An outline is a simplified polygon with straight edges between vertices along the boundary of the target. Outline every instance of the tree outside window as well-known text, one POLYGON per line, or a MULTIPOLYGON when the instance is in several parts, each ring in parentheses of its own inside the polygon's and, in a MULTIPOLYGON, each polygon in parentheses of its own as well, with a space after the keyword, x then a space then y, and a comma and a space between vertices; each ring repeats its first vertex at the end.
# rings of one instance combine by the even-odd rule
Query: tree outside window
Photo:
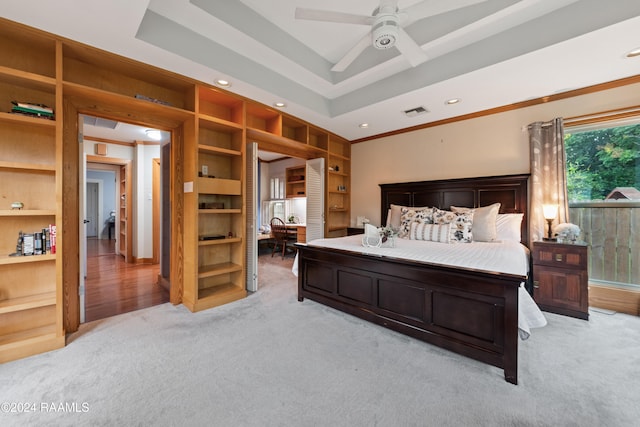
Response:
POLYGON ((640 190, 640 124, 629 125, 599 129, 572 132, 570 128, 565 130, 565 144, 567 168, 567 186, 569 201, 574 202, 604 200, 616 187, 632 187, 640 190))

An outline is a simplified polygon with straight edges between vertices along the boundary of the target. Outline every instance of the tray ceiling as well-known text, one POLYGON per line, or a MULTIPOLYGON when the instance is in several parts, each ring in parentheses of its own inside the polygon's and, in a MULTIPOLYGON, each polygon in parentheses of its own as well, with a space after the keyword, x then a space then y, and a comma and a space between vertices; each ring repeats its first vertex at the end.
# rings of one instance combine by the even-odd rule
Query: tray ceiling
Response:
MULTIPOLYGON (((295 7, 336 11, 359 15, 371 15, 379 4, 379 0, 303 0, 266 2, 262 0, 116 0, 107 2, 67 0, 62 3, 23 0, 1 6, 0 14, 4 17, 210 83, 221 77, 233 83, 228 90, 269 105, 277 101, 286 103, 284 111, 352 140, 640 74, 640 57, 626 58, 626 52, 640 47, 640 2, 633 0, 610 0, 604 8, 601 0, 505 0, 467 1, 470 5, 418 20, 405 28, 407 32, 421 47, 429 59, 414 68, 396 48, 378 50, 369 45, 342 73, 330 70, 371 28, 367 26, 295 19, 295 7), (450 106, 444 102, 457 97, 462 101, 450 106), (420 114, 404 114, 417 108, 426 110, 420 114), (359 123, 370 123, 368 128, 360 128, 359 123)), ((452 0, 399 0, 398 7, 420 11, 439 6, 452 0)))

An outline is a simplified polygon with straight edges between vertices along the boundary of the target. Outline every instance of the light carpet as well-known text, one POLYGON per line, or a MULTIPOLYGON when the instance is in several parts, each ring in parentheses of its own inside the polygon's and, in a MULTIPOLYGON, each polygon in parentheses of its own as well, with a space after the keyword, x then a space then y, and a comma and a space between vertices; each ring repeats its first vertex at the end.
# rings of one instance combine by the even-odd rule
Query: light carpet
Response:
POLYGON ((592 312, 589 322, 547 313, 548 326, 534 330, 529 341, 520 341, 518 386, 506 383, 501 370, 407 337, 308 300, 297 302, 296 278, 290 272, 292 258, 264 257, 260 257, 260 291, 236 302, 195 314, 183 307, 166 304, 82 325, 79 331, 69 336, 63 349, 0 365, 0 426, 111 426, 115 425, 170 426, 627 426, 640 425, 640 317, 592 312))

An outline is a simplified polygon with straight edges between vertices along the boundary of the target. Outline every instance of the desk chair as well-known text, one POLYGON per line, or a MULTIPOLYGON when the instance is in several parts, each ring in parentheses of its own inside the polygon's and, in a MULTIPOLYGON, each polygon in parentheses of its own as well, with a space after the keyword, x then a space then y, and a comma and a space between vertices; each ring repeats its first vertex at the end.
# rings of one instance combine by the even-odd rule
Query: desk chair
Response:
POLYGON ((296 241, 296 236, 288 232, 286 227, 284 221, 279 218, 275 217, 270 220, 271 232, 273 239, 274 237, 275 242, 272 253, 272 258, 279 244, 282 249, 282 258, 284 259, 285 254, 287 246, 287 243, 292 243, 296 241))

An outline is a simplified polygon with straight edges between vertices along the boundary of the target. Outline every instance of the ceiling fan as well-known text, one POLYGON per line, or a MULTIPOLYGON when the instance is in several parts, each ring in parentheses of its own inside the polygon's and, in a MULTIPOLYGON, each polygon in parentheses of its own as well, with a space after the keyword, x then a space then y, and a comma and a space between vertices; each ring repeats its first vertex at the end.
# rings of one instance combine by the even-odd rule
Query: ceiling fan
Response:
POLYGON ((415 67, 428 59, 427 55, 422 49, 406 32, 404 28, 421 19, 482 2, 487 0, 426 0, 415 4, 404 9, 398 9, 398 0, 381 0, 379 5, 370 16, 305 8, 296 8, 295 18, 300 19, 371 26, 371 30, 332 67, 332 71, 342 72, 370 45, 377 49, 387 49, 395 46, 407 59, 411 65, 415 67))

